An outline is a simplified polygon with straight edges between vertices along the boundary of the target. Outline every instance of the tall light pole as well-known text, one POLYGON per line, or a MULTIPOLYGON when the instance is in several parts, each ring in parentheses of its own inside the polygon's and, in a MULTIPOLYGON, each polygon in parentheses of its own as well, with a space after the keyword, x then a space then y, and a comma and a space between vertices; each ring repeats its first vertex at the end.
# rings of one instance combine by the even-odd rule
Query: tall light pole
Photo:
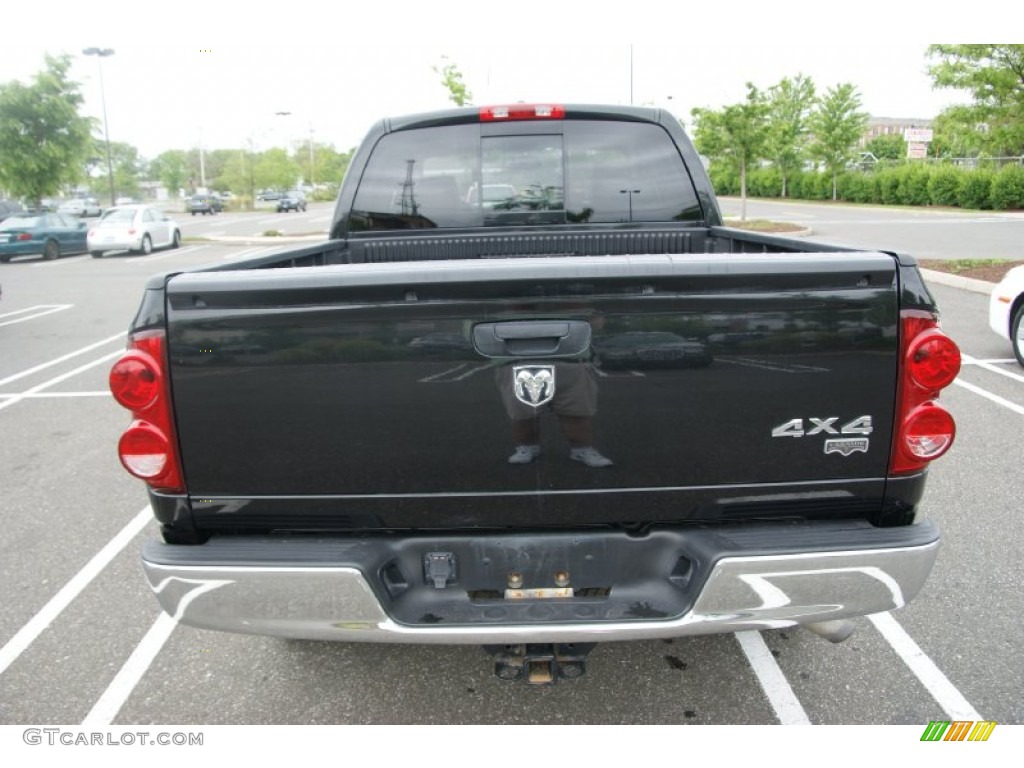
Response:
POLYGON ((204 149, 203 144, 202 127, 200 124, 199 131, 199 146, 200 178, 200 185, 205 192, 207 188, 206 182, 205 171, 204 149))
POLYGON ((107 115, 105 101, 105 90, 103 78, 102 59, 106 57, 111 56, 116 52, 112 49, 91 47, 83 49, 83 54, 89 56, 97 56, 98 60, 101 90, 101 96, 104 124, 104 130, 111 207, 115 204, 115 195, 113 174, 107 115))
MULTIPOLYGON (((308 148, 309 154, 310 178, 306 181, 312 186, 314 182, 314 158, 313 135, 313 127, 311 122, 308 123, 309 137, 309 144, 308 148)), ((278 111, 274 113, 276 116, 287 117, 293 114, 289 111, 278 111)))
MULTIPOLYGON (((278 111, 274 113, 276 116, 287 117, 293 114, 289 111, 278 111)), ((286 139, 286 146, 287 144, 287 137, 286 139)))
POLYGON ((315 177, 314 146, 314 133, 311 121, 309 124, 309 152, 310 174, 309 185, 315 189, 315 177))
MULTIPOLYGON (((289 111, 278 111, 274 113, 276 116, 287 117, 293 114, 289 111)), ((287 144, 287 139, 286 142, 287 144)))

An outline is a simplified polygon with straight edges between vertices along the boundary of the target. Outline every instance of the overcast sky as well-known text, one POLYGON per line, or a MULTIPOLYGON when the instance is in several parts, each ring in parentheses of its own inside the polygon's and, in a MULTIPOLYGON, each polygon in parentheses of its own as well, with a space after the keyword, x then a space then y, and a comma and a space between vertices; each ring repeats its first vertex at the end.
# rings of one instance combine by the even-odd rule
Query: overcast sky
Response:
MULTIPOLYGON (((961 92, 932 89, 927 73, 926 43, 948 41, 966 30, 959 21, 923 28, 918 10, 872 0, 843 8, 798 0, 762 4, 674 2, 545 2, 488 3, 459 0, 412 3, 396 0, 361 5, 251 4, 242 12, 235 3, 173 0, 158 7, 114 0, 92 6, 55 0, 44 14, 38 6, 4 10, 5 43, 0 50, 0 81, 26 80, 43 66, 44 52, 74 54, 73 77, 81 83, 88 114, 102 118, 98 57, 82 56, 83 47, 111 47, 116 53, 102 61, 110 139, 132 143, 148 159, 169 148, 231 148, 253 141, 258 148, 289 144, 310 136, 344 151, 356 145, 376 118, 452 106, 434 69, 446 57, 459 68, 476 104, 528 101, 579 103, 649 104, 666 107, 687 121, 692 107, 718 107, 743 99, 747 80, 762 88, 804 72, 822 90, 845 81, 858 86, 865 110, 876 117, 931 118, 946 106, 967 100, 961 92)), ((997 29, 1020 30, 1021 11, 1005 12, 997 29)))

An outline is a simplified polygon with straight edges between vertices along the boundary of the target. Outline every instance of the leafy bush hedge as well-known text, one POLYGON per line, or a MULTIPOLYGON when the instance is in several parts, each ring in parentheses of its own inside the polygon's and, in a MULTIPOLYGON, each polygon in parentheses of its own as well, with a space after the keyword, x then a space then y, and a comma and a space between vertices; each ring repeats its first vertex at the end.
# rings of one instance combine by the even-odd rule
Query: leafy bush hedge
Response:
MULTIPOLYGON (((971 169, 954 166, 909 162, 870 170, 847 170, 837 178, 838 198, 843 201, 877 204, 921 206, 936 205, 978 209, 1024 209, 1024 165, 1007 165, 997 172, 985 168, 971 169)), ((787 196, 795 199, 828 200, 832 198, 832 176, 824 171, 800 171, 792 174, 787 181, 787 196)), ((752 197, 781 197, 782 179, 779 170, 769 166, 748 171, 748 195, 752 197)), ((740 195, 738 172, 723 164, 712 163, 709 173, 717 195, 740 195)))
POLYGON ((929 199, 932 205, 949 206, 956 206, 958 203, 963 174, 955 168, 947 166, 941 166, 933 170, 928 183, 929 199))
POLYGON ((990 191, 990 201, 993 208, 998 209, 1017 209, 1024 208, 1024 166, 1004 166, 992 179, 990 191))
POLYGON ((236 195, 226 202, 225 209, 230 212, 247 211, 252 209, 252 202, 250 197, 246 195, 236 195))
POLYGON ((338 184, 331 184, 324 188, 316 188, 309 196, 309 200, 323 202, 333 202, 337 199, 338 193, 338 184))
POLYGON ((991 208, 990 193, 993 179, 995 174, 991 171, 986 169, 973 169, 965 174, 960 187, 958 197, 958 205, 963 208, 986 209, 991 208))

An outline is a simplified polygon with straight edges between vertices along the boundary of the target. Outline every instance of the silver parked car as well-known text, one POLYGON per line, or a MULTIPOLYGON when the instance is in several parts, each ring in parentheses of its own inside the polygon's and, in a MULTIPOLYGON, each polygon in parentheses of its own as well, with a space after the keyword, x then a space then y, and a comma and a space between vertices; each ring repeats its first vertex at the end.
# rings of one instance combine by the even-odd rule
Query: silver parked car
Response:
POLYGON ((59 205, 57 211, 64 214, 82 217, 98 216, 102 216, 102 208, 96 198, 77 198, 65 201, 59 205))
POLYGON ((110 208, 99 221, 89 229, 87 237, 88 250, 94 258, 102 257, 106 251, 127 250, 148 254, 157 248, 165 247, 178 248, 181 243, 181 231, 179 225, 164 212, 156 207, 140 204, 110 208))

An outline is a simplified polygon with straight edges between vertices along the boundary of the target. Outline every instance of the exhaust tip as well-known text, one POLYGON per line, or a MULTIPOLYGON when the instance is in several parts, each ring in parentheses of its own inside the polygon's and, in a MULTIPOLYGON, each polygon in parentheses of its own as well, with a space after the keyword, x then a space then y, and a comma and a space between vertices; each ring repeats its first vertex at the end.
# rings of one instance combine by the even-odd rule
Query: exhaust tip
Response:
POLYGON ((803 624, 802 626, 820 636, 833 643, 839 643, 848 639, 856 629, 856 625, 851 620, 833 620, 828 621, 803 624))

